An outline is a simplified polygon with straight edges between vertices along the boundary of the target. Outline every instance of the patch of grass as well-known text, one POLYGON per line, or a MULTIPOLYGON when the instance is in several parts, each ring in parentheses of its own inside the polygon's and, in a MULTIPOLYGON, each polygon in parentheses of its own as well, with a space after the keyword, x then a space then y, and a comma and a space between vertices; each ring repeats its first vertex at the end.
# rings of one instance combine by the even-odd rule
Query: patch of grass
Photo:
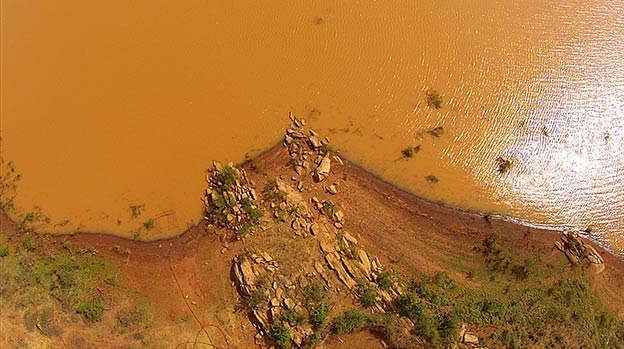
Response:
POLYGON ((19 231, 24 232, 33 230, 33 225, 37 223, 49 223, 50 219, 46 216, 45 216, 40 208, 37 207, 31 211, 30 211, 23 215, 21 220, 18 225, 19 231))
POLYGON ((438 91, 434 90, 430 90, 426 93, 426 97, 427 105, 436 109, 440 109, 442 106, 442 96, 438 91))
POLYGON ((94 296, 87 301, 79 304, 76 310, 78 313, 84 315, 88 319, 94 322, 97 322, 101 320, 104 310, 104 303, 102 299, 98 296, 94 296))
MULTIPOLYGON (((118 329, 123 331, 129 329, 139 327, 146 328, 150 327, 154 317, 154 311, 150 303, 145 301, 140 301, 137 305, 125 308, 119 311, 116 315, 116 319, 117 321, 116 326, 118 329)), ((188 313, 184 315, 188 317, 188 313)))
POLYGON ((251 224, 257 224, 262 217, 263 215, 262 211, 257 207, 253 205, 252 200, 249 198, 243 198, 240 203, 241 205, 242 210, 247 214, 251 224))
POLYGON ((9 252, 9 250, 7 246, 2 245, 1 247, 0 245, 0 258, 2 258, 8 256, 9 252))
POLYGON ((333 332, 339 335, 351 333, 359 330, 365 326, 370 319, 369 314, 359 310, 351 310, 344 313, 338 317, 334 321, 333 332))

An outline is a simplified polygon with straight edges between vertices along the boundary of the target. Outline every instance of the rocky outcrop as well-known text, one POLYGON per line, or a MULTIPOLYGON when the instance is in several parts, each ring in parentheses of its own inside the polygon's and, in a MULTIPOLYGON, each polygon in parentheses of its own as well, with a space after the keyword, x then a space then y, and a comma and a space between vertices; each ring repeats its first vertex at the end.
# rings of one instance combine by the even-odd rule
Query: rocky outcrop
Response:
POLYGON ((555 242, 555 247, 565 254, 568 260, 573 264, 587 263, 592 267, 595 272, 600 273, 605 269, 604 260, 596 250, 591 246, 585 243, 579 236, 578 232, 564 231, 560 241, 555 242))
POLYGON ((205 219, 220 226, 233 230, 239 233, 244 229, 247 230, 253 227, 258 221, 262 214, 257 202, 258 197, 255 190, 254 183, 248 179, 246 172, 238 169, 231 163, 225 166, 215 161, 211 170, 207 173, 206 178, 208 185, 203 199, 205 207, 205 219))
MULTIPOLYGON (((298 175, 312 174, 313 179, 317 182, 323 181, 330 175, 331 169, 331 158, 329 142, 328 138, 321 140, 320 136, 312 129, 305 130, 305 120, 296 118, 291 112, 288 116, 292 122, 284 137, 283 143, 288 149, 293 167, 298 175)), ((342 163, 342 161, 334 154, 333 158, 342 163)))

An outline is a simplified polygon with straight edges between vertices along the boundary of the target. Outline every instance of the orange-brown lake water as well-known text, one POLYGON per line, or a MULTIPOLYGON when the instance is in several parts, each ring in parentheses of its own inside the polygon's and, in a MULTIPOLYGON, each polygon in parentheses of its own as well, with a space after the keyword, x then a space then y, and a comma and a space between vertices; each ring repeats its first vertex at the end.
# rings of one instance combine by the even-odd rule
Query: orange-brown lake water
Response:
POLYGON ((204 172, 213 160, 236 162, 276 144, 288 123, 287 112, 292 111, 322 133, 328 134, 341 154, 415 194, 467 209, 505 214, 531 223, 588 228, 620 252, 624 245, 624 3, 620 0, 572 1, 542 0, 519 2, 489 0, 465 1, 323 1, 279 2, 237 1, 37 1, 1 0, 1 130, 3 158, 12 160, 22 174, 16 204, 23 213, 38 205, 53 221, 45 228, 57 232, 80 230, 131 236, 151 217, 157 228, 140 233, 146 239, 175 235, 202 218, 200 196, 205 185, 204 172), (434 88, 444 96, 441 110, 426 105, 425 92, 434 88), (408 161, 400 160, 402 148, 420 143, 422 150, 408 161), (501 176, 496 160, 500 156, 511 160, 511 169, 501 176), (423 131, 442 125, 445 133, 437 139, 423 131), (145 205, 141 217, 131 218, 131 205, 145 205), (440 179, 435 185, 424 180, 430 174, 440 179))

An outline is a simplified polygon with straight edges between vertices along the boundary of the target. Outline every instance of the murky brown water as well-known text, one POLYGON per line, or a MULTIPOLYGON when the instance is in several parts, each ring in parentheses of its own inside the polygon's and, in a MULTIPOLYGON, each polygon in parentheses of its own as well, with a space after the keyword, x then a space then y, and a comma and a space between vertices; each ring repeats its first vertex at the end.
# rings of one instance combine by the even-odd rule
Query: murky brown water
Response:
POLYGON ((23 174, 17 204, 24 211, 37 204, 52 218, 55 231, 87 230, 131 235, 149 218, 155 219, 156 229, 140 232, 144 239, 176 234, 201 217, 200 196, 204 186, 203 173, 213 159, 238 161, 276 143, 288 122, 287 111, 306 117, 311 125, 330 136, 342 154, 419 195, 469 209, 498 212, 536 223, 568 225, 583 228, 591 224, 594 232, 608 238, 616 249, 624 247, 624 150, 624 5, 620 0, 580 1, 543 0, 520 4, 507 1, 433 1, 355 2, 309 1, 293 4, 246 1, 227 2, 115 1, 110 2, 2 0, 2 29, 2 154, 13 160, 23 174), (427 107, 424 93, 433 87, 445 96, 442 110, 427 107), (399 160, 401 149, 419 143, 423 150, 409 161, 399 160), (510 158, 513 165, 505 175, 498 174, 496 157, 510 158), (131 218, 130 205, 146 204, 141 217, 131 218), (438 139, 422 131, 443 125, 445 133, 438 139), (430 185, 423 177, 434 174, 440 182, 430 185))

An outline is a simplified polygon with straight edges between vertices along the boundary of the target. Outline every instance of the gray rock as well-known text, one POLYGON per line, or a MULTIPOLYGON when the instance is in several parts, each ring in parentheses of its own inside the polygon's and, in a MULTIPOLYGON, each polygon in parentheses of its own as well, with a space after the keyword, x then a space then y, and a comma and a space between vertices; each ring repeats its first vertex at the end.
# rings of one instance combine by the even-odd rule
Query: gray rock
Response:
POLYGON ((330 173, 331 167, 331 162, 330 157, 327 156, 323 157, 320 163, 316 169, 315 168, 314 179, 317 183, 318 182, 322 181, 328 177, 330 173))
POLYGON ((317 149, 321 147, 322 145, 321 141, 315 136, 313 135, 308 138, 310 145, 313 149, 317 149))

